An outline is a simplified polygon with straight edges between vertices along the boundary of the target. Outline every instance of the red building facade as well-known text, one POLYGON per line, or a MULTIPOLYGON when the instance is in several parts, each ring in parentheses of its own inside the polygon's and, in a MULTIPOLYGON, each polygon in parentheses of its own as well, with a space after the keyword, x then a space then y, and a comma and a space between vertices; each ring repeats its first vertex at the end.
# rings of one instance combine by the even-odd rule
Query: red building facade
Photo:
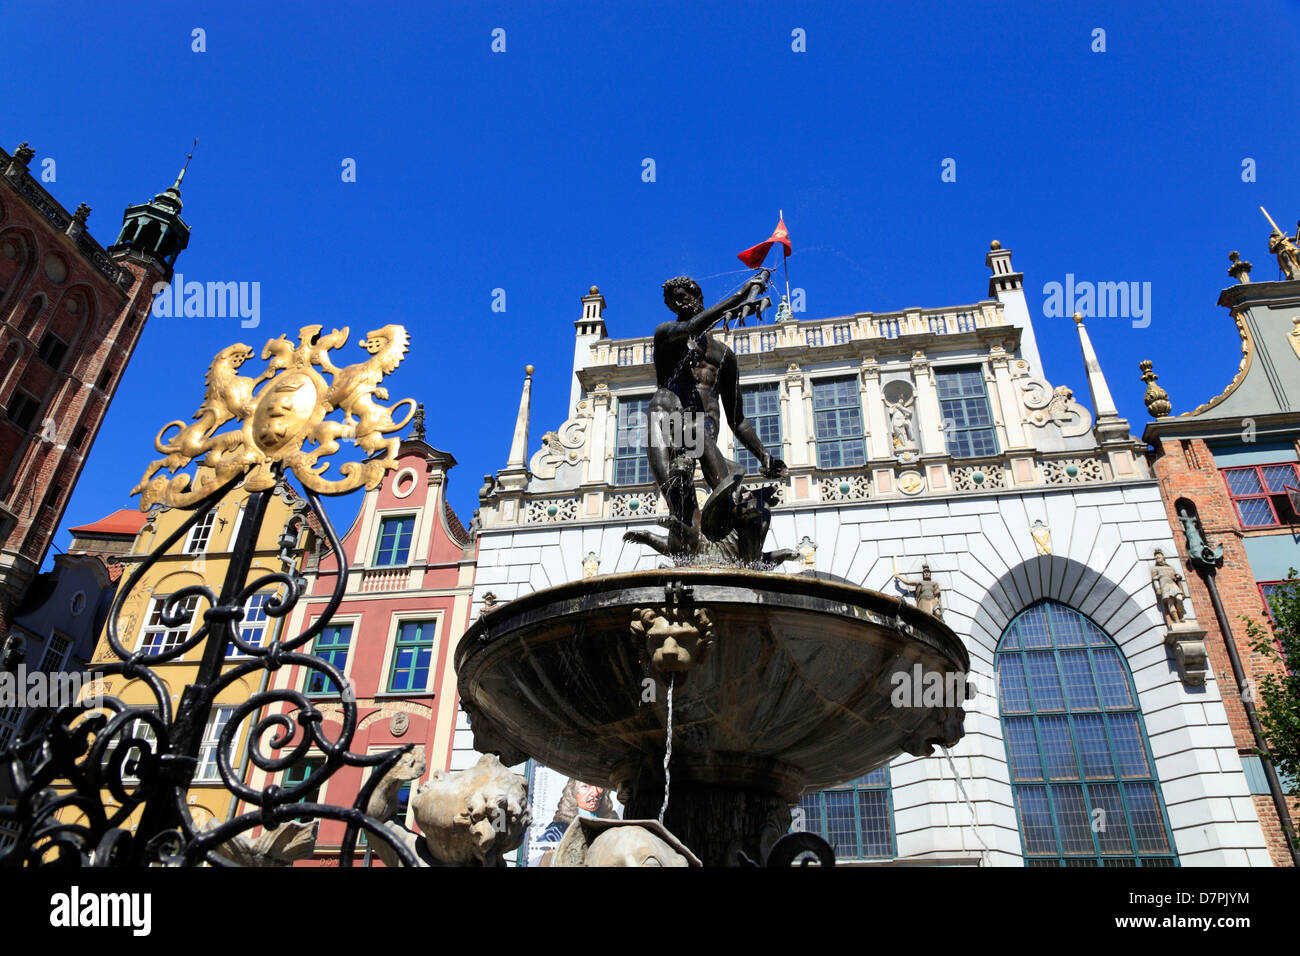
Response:
MULTIPOLYGON (((349 570, 344 600, 309 650, 337 666, 347 677, 358 704, 358 726, 350 748, 355 753, 379 753, 410 743, 423 752, 426 770, 403 789, 397 819, 415 830, 414 821, 406 819, 407 797, 436 770, 449 770, 458 704, 453 659, 455 645, 467 627, 474 576, 476 545, 446 501, 446 477, 456 459, 418 439, 407 439, 399 449, 399 469, 389 472, 379 488, 367 493, 358 515, 341 539, 349 570)), ((307 559, 307 593, 293 611, 284 635, 299 634, 319 619, 338 580, 338 562, 332 553, 307 559)), ((339 694, 324 678, 297 666, 280 669, 272 687, 303 690, 325 714, 324 734, 334 740, 341 732, 339 694)), ((355 799, 369 769, 344 767, 316 791, 315 800, 348 807, 355 799)), ((303 780, 325 761, 322 755, 311 750, 289 770, 273 776, 255 769, 248 782, 258 790, 275 781, 286 786, 303 780)), ((346 829, 342 823, 321 820, 313 859, 303 864, 332 865, 346 829)))
POLYGON ((118 242, 106 250, 87 232, 86 222, 91 210, 83 204, 70 214, 36 180, 27 167, 36 154, 24 142, 11 156, 0 149, 0 354, 0 639, 7 635, 10 616, 38 570, 152 306, 154 283, 170 281, 177 256, 187 246, 189 229, 180 218, 180 181, 150 202, 128 208, 118 242))

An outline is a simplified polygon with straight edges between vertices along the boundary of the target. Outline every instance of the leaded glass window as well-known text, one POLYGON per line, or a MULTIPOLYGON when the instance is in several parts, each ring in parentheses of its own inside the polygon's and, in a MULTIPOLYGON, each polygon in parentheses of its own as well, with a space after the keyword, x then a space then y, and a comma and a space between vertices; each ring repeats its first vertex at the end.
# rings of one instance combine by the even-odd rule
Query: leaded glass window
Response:
POLYGON ((617 424, 614 461, 614 485, 632 485, 649 483, 652 479, 649 463, 646 453, 648 442, 648 416, 649 398, 621 398, 618 403, 617 424))
POLYGON ((1088 618, 1065 605, 1045 600, 1023 611, 1006 629, 998 646, 997 669, 1000 710, 1026 866, 1173 866, 1177 862, 1142 718, 1128 667, 1111 638, 1088 618))
POLYGON ((832 468, 863 465, 866 459, 865 438, 860 392, 856 377, 813 381, 814 424, 819 467, 832 468))
POLYGON ((889 768, 885 766, 838 787, 802 796, 793 814, 791 831, 807 831, 827 839, 839 860, 892 858, 896 852, 889 768))
MULTIPOLYGON (((744 417, 752 423, 756 433, 770 454, 779 458, 782 446, 779 388, 777 382, 743 388, 741 397, 744 417)), ((760 466, 758 459, 737 441, 735 451, 737 461, 745 468, 746 474, 759 474, 760 466)))
POLYGON ((955 457, 983 457, 998 454, 998 447, 982 369, 978 367, 950 369, 936 369, 935 380, 948 453, 955 457))

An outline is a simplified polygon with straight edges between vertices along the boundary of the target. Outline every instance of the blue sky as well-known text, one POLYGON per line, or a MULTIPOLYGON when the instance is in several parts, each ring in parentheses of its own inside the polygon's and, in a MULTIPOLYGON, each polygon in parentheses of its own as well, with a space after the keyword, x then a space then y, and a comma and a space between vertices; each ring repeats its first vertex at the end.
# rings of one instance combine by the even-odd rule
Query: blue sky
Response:
MULTIPOLYGON (((1044 282, 1076 280, 1151 282, 1151 325, 1097 318, 1088 325, 1121 410, 1139 434, 1145 417, 1137 361, 1151 357, 1179 412, 1220 392, 1238 366, 1237 335, 1217 299, 1232 248, 1254 263, 1256 280, 1277 277, 1259 204, 1288 228, 1300 215, 1300 114, 1295 108, 1295 41, 1300 14, 1295 3, 1183 3, 1144 10, 1108 3, 709 3, 146 5, 3 5, 3 141, 8 150, 25 139, 58 170, 49 190, 67 207, 91 204, 90 230, 105 246, 117 236, 122 209, 169 185, 196 135, 201 140, 184 185, 185 215, 194 232, 178 268, 189 280, 261 283, 261 326, 243 330, 236 319, 151 318, 65 515, 64 530, 127 505, 162 423, 194 412, 211 355, 234 340, 254 345, 312 322, 362 331, 399 321, 412 331, 412 349, 389 391, 426 402, 429 441, 457 456, 450 500, 467 522, 482 473, 504 466, 525 363, 535 364, 533 444, 565 417, 578 299, 593 282, 606 294, 611 335, 644 334, 665 316, 658 285, 679 272, 705 276, 741 268, 734 254, 768 236, 781 206, 794 242, 790 282, 807 290, 808 317, 960 304, 986 298, 988 240, 1001 239, 1022 272, 1049 380, 1088 394, 1072 322, 1042 316, 1044 282), (342 182, 343 159, 357 160, 357 182, 342 182), (956 182, 941 182, 943 159, 956 159, 956 182), (494 28, 506 30, 506 52, 490 51, 494 28), (506 313, 491 311, 495 288, 506 289, 506 313), (1093 29, 1105 29, 1106 52, 1092 52, 1093 29), (206 31, 206 52, 192 52, 193 29, 206 31), (792 30, 805 31, 807 52, 792 51, 792 30), (654 158, 656 181, 642 181, 644 158, 654 158), (1256 182, 1242 182, 1244 159, 1254 159, 1256 182)), ((336 524, 348 526, 360 496, 333 503, 336 524)), ((739 276, 704 281, 707 297, 725 295, 739 276)))

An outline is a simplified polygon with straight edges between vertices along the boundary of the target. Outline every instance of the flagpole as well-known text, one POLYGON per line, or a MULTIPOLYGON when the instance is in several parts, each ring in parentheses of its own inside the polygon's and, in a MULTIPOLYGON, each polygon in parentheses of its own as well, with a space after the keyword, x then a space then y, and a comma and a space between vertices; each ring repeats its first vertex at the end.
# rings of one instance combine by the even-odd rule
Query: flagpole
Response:
MULTIPOLYGON (((782 247, 783 251, 783 266, 785 275, 786 293, 786 301, 790 308, 790 317, 793 321, 793 309, 788 274, 788 255, 785 254, 785 247, 783 243, 782 247)), ((783 210, 779 210, 779 221, 783 223, 783 210)), ((787 232, 787 240, 788 238, 788 230, 787 232)))

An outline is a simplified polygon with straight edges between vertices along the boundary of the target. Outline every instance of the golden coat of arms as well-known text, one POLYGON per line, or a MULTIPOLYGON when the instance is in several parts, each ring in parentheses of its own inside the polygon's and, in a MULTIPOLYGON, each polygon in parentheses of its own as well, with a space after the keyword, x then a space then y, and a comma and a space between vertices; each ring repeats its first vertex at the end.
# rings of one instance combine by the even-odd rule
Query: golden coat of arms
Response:
POLYGON ((384 437, 405 427, 415 413, 416 401, 406 398, 389 407, 379 404, 389 398, 380 381, 403 361, 410 338, 401 325, 388 325, 367 334, 358 344, 371 355, 367 360, 339 369, 328 354, 348 342, 349 327, 322 336, 322 325, 302 327, 296 347, 282 335, 267 342, 260 356, 270 363, 258 378, 243 377, 237 372, 254 354, 254 348, 237 342, 217 354, 208 370, 206 395, 191 424, 176 420, 164 426, 155 439, 155 448, 167 457, 152 462, 132 494, 141 494, 141 511, 159 503, 180 508, 193 504, 238 475, 245 474, 244 487, 251 492, 275 486, 274 463, 293 471, 304 486, 323 494, 342 494, 361 486, 377 488, 386 470, 396 469, 399 439, 384 437), (341 440, 350 440, 373 457, 341 465, 341 478, 329 480, 322 477, 330 462, 320 460, 338 452, 341 440), (196 476, 174 473, 200 458, 196 476), (336 409, 345 413, 342 421, 326 419, 336 409), (393 414, 405 404, 407 413, 398 421, 393 414), (239 427, 217 432, 230 422, 239 422, 239 427), (163 437, 174 428, 179 430, 165 442, 163 437), (158 474, 164 468, 175 477, 158 474))

